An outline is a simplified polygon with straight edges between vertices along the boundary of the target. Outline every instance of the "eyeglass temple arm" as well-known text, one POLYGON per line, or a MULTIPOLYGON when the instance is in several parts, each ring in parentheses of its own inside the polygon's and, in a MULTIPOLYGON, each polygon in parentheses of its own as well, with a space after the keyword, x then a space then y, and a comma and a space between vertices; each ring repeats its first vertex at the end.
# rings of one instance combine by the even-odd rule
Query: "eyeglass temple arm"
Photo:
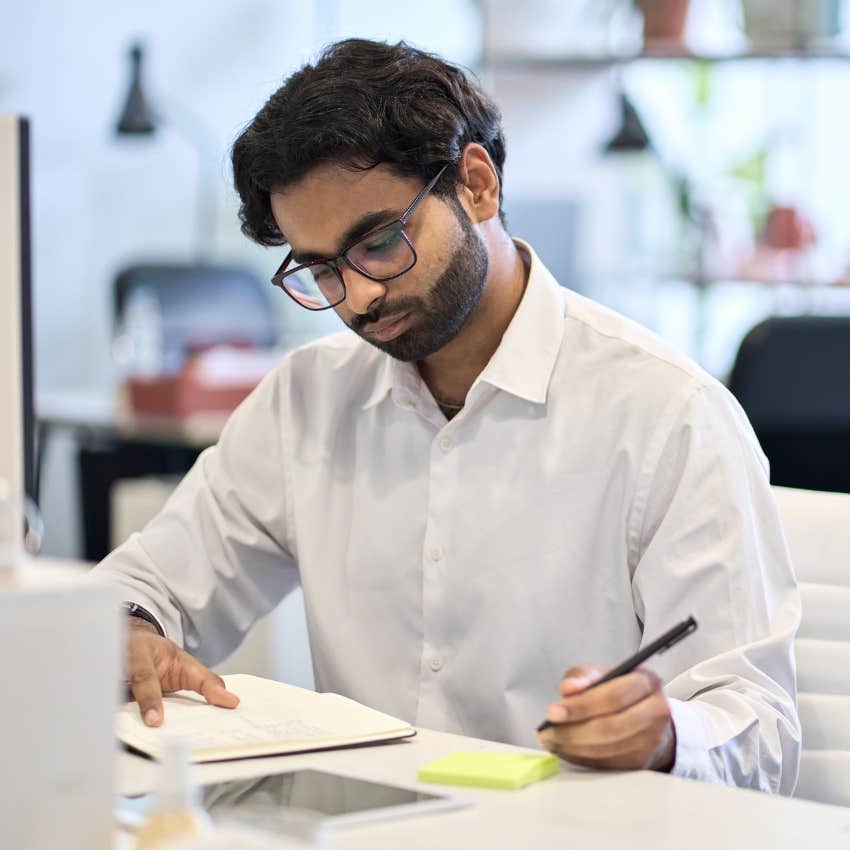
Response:
POLYGON ((405 224, 422 200, 426 197, 436 184, 444 172, 450 166, 446 163, 422 190, 412 202, 408 208, 404 211, 399 220, 405 224))

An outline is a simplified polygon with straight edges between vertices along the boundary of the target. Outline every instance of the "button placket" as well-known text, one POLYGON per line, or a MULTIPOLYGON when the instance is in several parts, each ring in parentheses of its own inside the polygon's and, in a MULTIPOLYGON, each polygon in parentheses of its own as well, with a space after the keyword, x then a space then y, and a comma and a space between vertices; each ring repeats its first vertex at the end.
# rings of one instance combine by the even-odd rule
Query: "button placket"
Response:
POLYGON ((428 510, 421 549, 422 583, 423 643, 420 659, 420 700, 417 715, 419 723, 438 722, 444 711, 446 679, 448 673, 446 653, 452 653, 447 631, 447 595, 450 582, 452 540, 455 533, 459 467, 462 456, 459 450, 457 419, 447 424, 443 422, 432 438, 429 461, 429 487, 428 510))

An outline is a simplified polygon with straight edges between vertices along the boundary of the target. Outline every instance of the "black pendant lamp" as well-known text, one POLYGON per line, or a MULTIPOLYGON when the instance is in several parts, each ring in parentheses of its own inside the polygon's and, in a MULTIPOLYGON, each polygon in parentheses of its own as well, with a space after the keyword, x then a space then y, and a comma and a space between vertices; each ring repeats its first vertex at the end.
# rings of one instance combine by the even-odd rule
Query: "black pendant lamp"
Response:
POLYGON ((142 74, 143 50, 142 46, 137 43, 132 46, 129 52, 131 63, 131 75, 130 86, 122 112, 116 126, 116 133, 120 135, 151 135, 156 129, 156 118, 143 91, 141 78, 142 74))

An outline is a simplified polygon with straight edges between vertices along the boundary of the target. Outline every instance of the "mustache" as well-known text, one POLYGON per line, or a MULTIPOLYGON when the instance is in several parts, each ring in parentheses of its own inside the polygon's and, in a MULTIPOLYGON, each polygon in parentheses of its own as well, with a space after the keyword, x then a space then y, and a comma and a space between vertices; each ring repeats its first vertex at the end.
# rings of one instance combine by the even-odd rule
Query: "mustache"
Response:
POLYGON ((383 304, 364 314, 357 314, 353 316, 349 324, 350 328, 356 332, 360 332, 367 326, 379 322, 384 316, 398 315, 409 312, 424 310, 426 305, 422 299, 408 296, 397 300, 390 304, 383 304))

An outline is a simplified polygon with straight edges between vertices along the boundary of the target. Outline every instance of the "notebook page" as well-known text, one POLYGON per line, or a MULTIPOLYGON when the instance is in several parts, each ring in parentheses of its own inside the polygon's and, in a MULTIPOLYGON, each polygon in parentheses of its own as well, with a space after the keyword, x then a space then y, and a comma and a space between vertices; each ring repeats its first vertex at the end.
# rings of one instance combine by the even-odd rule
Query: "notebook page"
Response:
POLYGON ((414 732, 405 722, 335 694, 320 694, 294 686, 247 675, 223 676, 229 690, 240 696, 240 704, 233 710, 208 705, 200 695, 186 691, 164 696, 165 721, 160 728, 145 727, 135 702, 126 703, 117 714, 117 734, 120 739, 131 746, 155 756, 160 755, 162 736, 171 731, 186 740, 194 761, 199 761, 311 749, 406 736, 414 732))

